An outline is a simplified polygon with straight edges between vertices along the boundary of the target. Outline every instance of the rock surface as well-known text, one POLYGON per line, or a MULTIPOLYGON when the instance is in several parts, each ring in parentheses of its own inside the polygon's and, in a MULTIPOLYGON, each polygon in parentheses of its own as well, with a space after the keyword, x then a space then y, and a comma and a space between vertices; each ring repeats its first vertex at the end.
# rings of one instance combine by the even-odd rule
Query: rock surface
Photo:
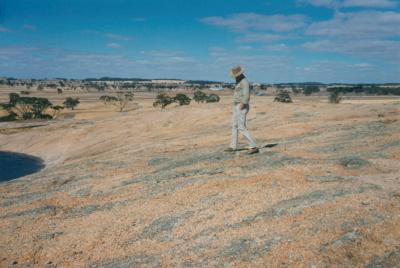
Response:
POLYGON ((278 143, 275 147, 261 149, 258 155, 247 155, 245 151, 234 153, 223 152, 230 137, 231 96, 223 96, 219 104, 195 104, 185 107, 171 107, 163 111, 153 108, 149 98, 136 96, 142 108, 122 113, 107 110, 99 103, 81 101, 82 105, 71 118, 62 119, 33 128, 18 128, 18 123, 0 123, 0 150, 31 154, 44 159, 46 168, 37 173, 0 184, 0 267, 299 267, 395 267, 399 262, 400 232, 400 103, 397 98, 384 103, 362 102, 331 105, 320 99, 295 99, 293 104, 274 103, 270 97, 254 98, 248 126, 260 145, 278 143))

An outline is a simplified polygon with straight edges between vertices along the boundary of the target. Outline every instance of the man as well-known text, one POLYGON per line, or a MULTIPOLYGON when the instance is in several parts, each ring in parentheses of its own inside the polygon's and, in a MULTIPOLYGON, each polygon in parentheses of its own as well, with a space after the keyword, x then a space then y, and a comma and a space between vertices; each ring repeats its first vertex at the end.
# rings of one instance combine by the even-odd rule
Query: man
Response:
POLYGON ((231 142, 230 147, 225 150, 233 152, 237 150, 238 136, 238 131, 248 140, 249 146, 248 154, 254 154, 260 152, 255 141, 250 133, 246 127, 246 116, 249 111, 250 89, 249 83, 247 79, 244 74, 244 70, 241 66, 236 66, 230 70, 231 76, 236 79, 236 83, 233 100, 234 104, 234 108, 232 122, 232 129, 231 142))

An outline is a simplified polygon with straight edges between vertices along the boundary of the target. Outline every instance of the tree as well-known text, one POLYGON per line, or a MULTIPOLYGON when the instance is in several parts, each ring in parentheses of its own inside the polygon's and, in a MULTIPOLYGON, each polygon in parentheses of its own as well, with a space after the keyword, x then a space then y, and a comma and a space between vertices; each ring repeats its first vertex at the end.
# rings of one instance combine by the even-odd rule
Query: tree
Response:
POLYGON ((174 102, 176 102, 181 106, 185 105, 189 105, 191 101, 191 100, 187 95, 180 93, 179 93, 173 98, 174 102))
POLYGON ((19 94, 15 93, 10 93, 9 96, 9 104, 15 106, 17 102, 20 97, 19 94))
POLYGON ((173 98, 169 97, 166 93, 161 93, 157 95, 156 100, 153 104, 153 107, 156 107, 161 106, 162 110, 163 109, 168 105, 174 102, 173 98))
POLYGON ((41 118, 45 119, 49 118, 47 114, 43 114, 43 111, 52 106, 52 104, 48 99, 44 98, 39 98, 33 97, 35 98, 29 98, 32 102, 32 110, 34 118, 41 118))
POLYGON ((21 97, 15 93, 11 93, 9 96, 9 103, 2 105, 9 113, 11 115, 15 114, 17 118, 28 119, 40 119, 52 117, 50 115, 43 113, 46 109, 52 106, 51 102, 47 98, 31 97, 21 97))
POLYGON ((74 110, 74 108, 78 106, 80 102, 78 98, 67 97, 63 104, 64 104, 65 107, 74 110))
POLYGON ((129 101, 133 101, 134 94, 131 92, 117 92, 117 96, 110 96, 104 95, 100 97, 100 101, 101 99, 104 103, 105 104, 110 104, 115 106, 118 107, 118 108, 121 113, 129 101))
POLYGON ((289 91, 285 90, 279 90, 277 95, 274 99, 274 103, 275 102, 292 103, 293 102, 290 96, 289 91))
POLYGON ((60 88, 57 88, 57 92, 58 94, 62 94, 63 92, 64 91, 60 88))
POLYGON ((329 102, 332 103, 337 104, 341 102, 342 98, 339 90, 333 90, 335 91, 331 91, 329 97, 329 102))
POLYGON ((214 94, 209 94, 211 95, 207 96, 206 102, 209 103, 213 103, 218 102, 220 101, 220 97, 218 95, 214 94))
POLYGON ((195 91, 193 99, 198 103, 202 102, 200 103, 202 103, 206 101, 207 99, 207 95, 203 92, 199 90, 195 91))

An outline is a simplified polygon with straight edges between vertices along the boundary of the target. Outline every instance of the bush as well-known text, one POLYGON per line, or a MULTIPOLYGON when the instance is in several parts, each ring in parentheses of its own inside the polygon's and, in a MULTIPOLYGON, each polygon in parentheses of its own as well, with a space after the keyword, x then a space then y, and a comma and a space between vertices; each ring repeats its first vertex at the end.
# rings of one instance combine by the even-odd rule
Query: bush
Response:
POLYGON ((57 88, 57 92, 58 94, 62 94, 63 92, 64 91, 60 88, 57 88))
POLYGON ((80 102, 78 98, 67 97, 63 104, 64 104, 65 107, 74 110, 74 108, 78 106, 80 102))
POLYGON ((290 96, 289 91, 285 90, 281 90, 276 94, 278 95, 274 98, 274 102, 291 103, 293 102, 290 96))
POLYGON ((168 105, 174 102, 173 98, 169 97, 166 93, 161 93, 157 95, 156 100, 153 104, 153 107, 156 107, 161 106, 162 110, 163 109, 168 105))
POLYGON ((210 94, 207 98, 206 102, 209 103, 213 103, 218 102, 220 101, 220 97, 218 95, 214 94, 210 94))
POLYGON ((198 103, 202 102, 200 103, 202 103, 206 101, 207 99, 207 95, 203 92, 199 90, 197 90, 194 94, 194 95, 193 99, 198 103))
POLYGON ((336 90, 335 91, 331 91, 329 97, 329 102, 332 103, 337 104, 341 102, 342 98, 341 93, 340 95, 340 91, 336 90))
POLYGON ((176 102, 181 106, 185 105, 189 105, 191 101, 191 100, 187 95, 180 93, 179 93, 173 98, 174 102, 176 102))

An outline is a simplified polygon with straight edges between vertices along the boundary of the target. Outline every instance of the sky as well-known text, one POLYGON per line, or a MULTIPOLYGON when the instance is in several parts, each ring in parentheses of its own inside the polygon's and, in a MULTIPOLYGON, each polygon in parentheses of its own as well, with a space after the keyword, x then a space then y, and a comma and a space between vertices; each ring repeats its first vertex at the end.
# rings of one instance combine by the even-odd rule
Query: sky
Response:
POLYGON ((33 78, 73 78, 104 77, 199 79, 203 80, 230 81, 229 70, 236 65, 243 66, 249 79, 254 82, 275 83, 283 82, 374 83, 400 82, 400 0, 254 0, 250 1, 230 0, 111 0, 0 0, 0 77, 33 78))

